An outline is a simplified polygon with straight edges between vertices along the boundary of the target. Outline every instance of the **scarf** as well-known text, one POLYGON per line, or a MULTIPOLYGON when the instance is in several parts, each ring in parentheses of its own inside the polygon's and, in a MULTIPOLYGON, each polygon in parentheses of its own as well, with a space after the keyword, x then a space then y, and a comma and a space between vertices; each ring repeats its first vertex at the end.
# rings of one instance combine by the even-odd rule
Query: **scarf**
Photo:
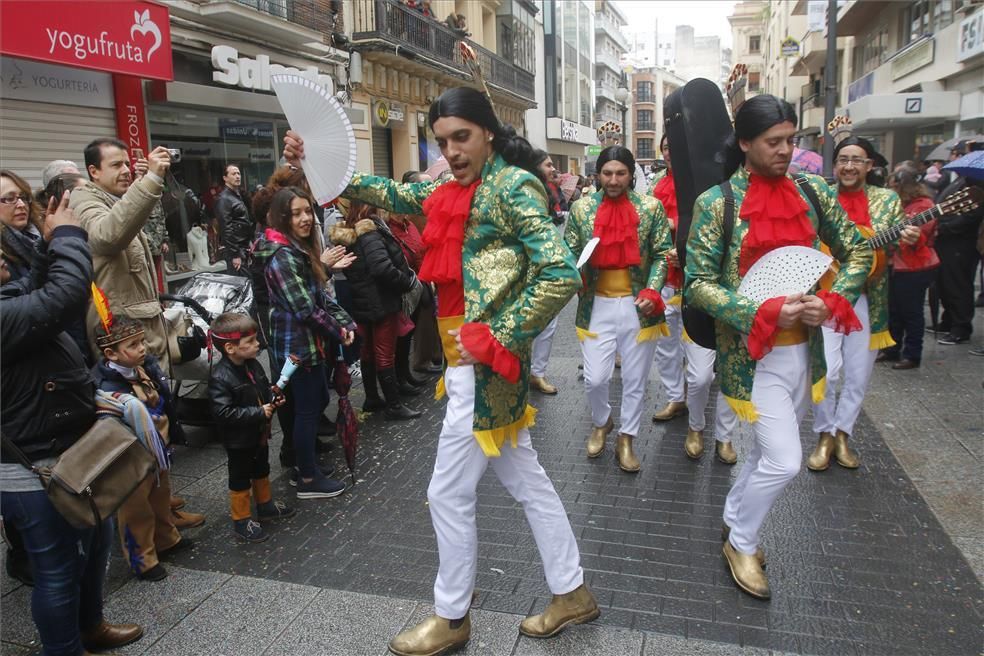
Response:
POLYGON ((597 237, 601 240, 589 260, 595 269, 623 269, 640 263, 638 228, 640 220, 636 209, 626 193, 614 200, 605 195, 597 211, 594 224, 593 237, 597 237))
POLYGON ((665 176, 659 180, 655 186, 653 193, 654 197, 662 203, 668 218, 673 222, 674 226, 678 215, 678 208, 675 190, 675 181, 673 175, 672 170, 668 170, 665 176))
POLYGON ((135 396, 125 393, 111 393, 101 390, 96 390, 96 406, 97 414, 101 417, 117 417, 131 430, 144 447, 154 455, 157 461, 160 472, 169 469, 170 461, 169 454, 146 406, 135 396))
POLYGON ((739 274, 743 276, 758 259, 775 248, 792 245, 812 247, 816 236, 814 228, 807 214, 807 205, 792 180, 785 176, 766 177, 751 173, 748 188, 740 208, 739 217, 748 222, 748 230, 742 242, 739 259, 739 274))
POLYGON ((470 211, 474 193, 482 180, 477 180, 468 186, 463 186, 454 181, 450 181, 438 187, 423 203, 423 210, 428 220, 422 236, 422 241, 427 248, 420 269, 419 276, 421 280, 438 284, 462 283, 462 252, 465 228, 470 211))
POLYGON ((863 186, 860 190, 855 191, 839 190, 838 199, 848 216, 856 225, 871 228, 872 226, 868 199, 863 186))

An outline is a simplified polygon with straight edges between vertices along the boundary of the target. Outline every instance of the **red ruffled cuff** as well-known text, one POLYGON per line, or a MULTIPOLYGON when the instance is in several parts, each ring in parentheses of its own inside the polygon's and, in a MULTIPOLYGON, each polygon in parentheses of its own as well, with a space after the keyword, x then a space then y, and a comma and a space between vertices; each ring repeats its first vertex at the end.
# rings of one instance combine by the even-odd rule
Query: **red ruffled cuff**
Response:
POLYGON ((820 290, 816 295, 823 300, 830 312, 830 316, 824 325, 829 328, 846 335, 862 329, 862 325, 855 312, 851 303, 845 298, 839 294, 825 290, 820 290))
POLYGON ((646 300, 651 301, 654 305, 654 309, 649 314, 649 316, 656 316, 665 313, 665 303, 660 293, 650 288, 645 288, 637 295, 637 299, 646 300))
POLYGON ((489 326, 483 323, 464 323, 460 330, 461 343, 466 350, 480 362, 492 368, 493 371, 504 378, 509 382, 514 384, 519 381, 520 371, 520 363, 519 358, 503 346, 493 335, 489 326))
POLYGON ((750 356, 755 360, 759 360, 769 353, 774 346, 780 329, 778 322, 782 306, 785 302, 785 296, 780 296, 768 300, 762 303, 756 313, 751 331, 748 338, 748 348, 750 356))

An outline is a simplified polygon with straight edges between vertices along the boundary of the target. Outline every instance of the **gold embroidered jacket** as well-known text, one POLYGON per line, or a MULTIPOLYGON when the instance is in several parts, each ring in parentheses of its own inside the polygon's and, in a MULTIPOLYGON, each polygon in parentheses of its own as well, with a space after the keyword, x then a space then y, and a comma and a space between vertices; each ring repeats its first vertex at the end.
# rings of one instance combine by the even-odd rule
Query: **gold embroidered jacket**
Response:
MULTIPOLYGON (((630 267, 633 296, 637 296, 643 289, 648 288, 660 293, 664 283, 667 271, 666 253, 673 247, 670 235, 670 226, 661 203, 652 196, 643 196, 629 189, 628 197, 635 207, 639 217, 638 231, 640 252, 640 264, 630 267)), ((565 233, 565 240, 573 253, 579 254, 593 235, 595 215, 605 195, 603 190, 577 200, 571 208, 565 233)), ((584 286, 580 292, 575 323, 580 341, 593 336, 589 331, 592 310, 598 276, 598 271, 588 262, 582 268, 584 286)), ((638 342, 669 334, 665 324, 665 316, 661 313, 657 315, 645 315, 639 312, 640 330, 638 342)))
MULTIPOLYGON (((580 282, 573 257, 551 221, 545 189, 537 178, 523 169, 509 165, 497 153, 483 167, 466 227, 462 259, 466 322, 486 323, 498 342, 519 358, 521 365, 520 381, 513 385, 481 363, 475 366, 476 387, 473 430, 486 455, 494 456, 507 438, 515 445, 518 430, 532 424, 535 412, 528 404, 528 384, 532 341, 560 311, 575 292, 580 282)), ((436 187, 434 183, 401 184, 386 178, 357 173, 343 195, 399 214, 422 214, 422 203, 436 187)))
MULTIPOLYGON (((726 260, 722 262, 724 201, 720 188, 716 186, 702 193, 697 199, 687 247, 685 278, 685 298, 687 303, 710 314, 716 321, 716 344, 719 382, 723 393, 738 416, 747 421, 755 421, 758 415, 750 400, 756 362, 750 356, 744 340, 751 331, 760 304, 736 292, 742 280, 737 271, 742 242, 748 230, 748 223, 739 218, 741 205, 749 184, 749 174, 742 166, 730 179, 735 199, 734 229, 726 260)), ((807 179, 819 198, 824 216, 820 219, 807 199, 808 215, 818 235, 813 248, 819 248, 821 240, 829 246, 834 257, 842 264, 831 289, 853 305, 859 296, 872 263, 872 253, 838 201, 836 193, 820 176, 808 175, 807 179)), ((821 330, 810 328, 809 335, 812 392, 813 402, 823 399, 826 371, 821 330)))

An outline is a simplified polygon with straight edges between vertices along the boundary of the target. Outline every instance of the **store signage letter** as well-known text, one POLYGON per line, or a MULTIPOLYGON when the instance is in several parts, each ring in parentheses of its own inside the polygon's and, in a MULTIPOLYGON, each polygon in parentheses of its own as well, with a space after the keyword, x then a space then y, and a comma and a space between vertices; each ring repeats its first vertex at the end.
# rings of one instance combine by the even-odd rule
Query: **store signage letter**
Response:
POLYGON ((85 2, 66 2, 55 0, 3 0, 0 10, 0 53, 25 58, 152 79, 173 80, 173 72, 168 8, 164 5, 138 0, 92 0, 85 2))
POLYGON ((213 81, 246 89, 271 91, 270 76, 281 73, 293 73, 325 87, 330 93, 334 93, 334 82, 331 76, 320 74, 316 66, 310 66, 302 70, 270 63, 268 55, 258 55, 256 59, 241 57, 235 48, 223 45, 217 45, 212 48, 211 59, 214 70, 213 81))

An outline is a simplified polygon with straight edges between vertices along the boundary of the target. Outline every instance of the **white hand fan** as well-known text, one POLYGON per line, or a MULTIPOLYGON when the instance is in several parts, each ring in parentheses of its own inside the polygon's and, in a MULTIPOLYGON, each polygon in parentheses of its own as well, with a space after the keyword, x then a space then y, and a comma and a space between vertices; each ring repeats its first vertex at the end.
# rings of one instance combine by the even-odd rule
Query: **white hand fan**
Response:
POLYGON ((646 195, 648 188, 648 180, 642 166, 638 163, 636 163, 634 174, 635 174, 635 184, 634 191, 642 195, 646 195))
POLYGON ((773 250, 762 257, 752 265, 742 280, 737 292, 760 303, 775 297, 808 292, 829 268, 834 258, 815 249, 801 246, 788 246, 773 250))
POLYGON ((593 237, 587 242, 578 259, 576 265, 576 267, 580 269, 590 258, 594 251, 600 241, 599 237, 593 237))
POLYGON ((313 194, 320 205, 325 205, 341 195, 351 179, 355 169, 356 159, 356 144, 352 126, 341 104, 321 85, 294 74, 271 74, 271 83, 292 130, 298 133, 304 140, 305 157, 300 162, 313 194))

